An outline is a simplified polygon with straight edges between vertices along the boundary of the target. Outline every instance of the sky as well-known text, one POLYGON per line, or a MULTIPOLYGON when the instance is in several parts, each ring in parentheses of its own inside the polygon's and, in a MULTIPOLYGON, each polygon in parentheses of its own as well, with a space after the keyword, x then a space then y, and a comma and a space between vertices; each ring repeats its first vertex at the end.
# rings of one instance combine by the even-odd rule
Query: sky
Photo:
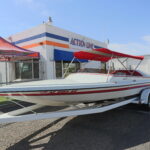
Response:
POLYGON ((150 54, 150 0, 2 0, 0 4, 0 36, 7 37, 18 32, 20 32, 38 25, 47 20, 50 15, 53 21, 53 25, 94 39, 101 41, 106 41, 108 38, 110 42, 108 46, 110 49, 126 53, 137 55, 150 54))

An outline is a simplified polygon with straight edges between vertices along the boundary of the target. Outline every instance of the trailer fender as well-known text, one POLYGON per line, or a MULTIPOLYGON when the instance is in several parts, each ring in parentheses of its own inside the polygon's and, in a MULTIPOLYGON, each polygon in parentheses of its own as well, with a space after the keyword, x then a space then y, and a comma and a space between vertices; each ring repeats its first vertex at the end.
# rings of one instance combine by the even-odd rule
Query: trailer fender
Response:
POLYGON ((146 104, 150 105, 150 89, 145 89, 141 92, 140 99, 140 103, 142 104, 146 104))

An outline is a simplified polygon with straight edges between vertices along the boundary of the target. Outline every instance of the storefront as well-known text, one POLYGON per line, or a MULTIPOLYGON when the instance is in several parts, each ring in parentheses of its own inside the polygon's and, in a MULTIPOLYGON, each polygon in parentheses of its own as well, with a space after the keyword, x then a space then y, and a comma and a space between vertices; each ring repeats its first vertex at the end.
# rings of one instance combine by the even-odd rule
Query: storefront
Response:
POLYGON ((54 56, 56 71, 56 78, 60 78, 63 77, 64 74, 67 70, 67 74, 66 75, 70 74, 68 73, 73 73, 78 71, 78 69, 79 71, 81 67, 81 63, 85 62, 89 62, 86 60, 82 60, 74 59, 73 52, 62 51, 55 49, 54 50, 54 56), (70 63, 71 62, 73 63, 70 63))
POLYGON ((20 79, 39 79, 39 60, 28 60, 26 61, 21 61, 15 62, 15 80, 20 79))
MULTIPOLYGON (((40 59, 39 61, 35 60, 33 62, 29 61, 23 62, 17 62, 14 64, 15 68, 15 75, 14 79, 20 79, 18 78, 27 79, 33 79, 37 78, 42 79, 47 79, 62 78, 74 56, 73 57, 73 52, 83 50, 90 50, 96 48, 107 47, 107 44, 103 42, 97 41, 92 39, 72 32, 56 27, 52 25, 48 22, 40 25, 31 29, 16 34, 9 37, 8 38, 9 41, 23 48, 24 48, 41 53, 40 54, 40 59)), ((100 62, 93 62, 85 60, 80 60, 74 59, 68 71, 68 73, 75 72, 76 72, 83 67, 83 64, 87 63, 86 67, 100 68, 101 64, 100 62)))

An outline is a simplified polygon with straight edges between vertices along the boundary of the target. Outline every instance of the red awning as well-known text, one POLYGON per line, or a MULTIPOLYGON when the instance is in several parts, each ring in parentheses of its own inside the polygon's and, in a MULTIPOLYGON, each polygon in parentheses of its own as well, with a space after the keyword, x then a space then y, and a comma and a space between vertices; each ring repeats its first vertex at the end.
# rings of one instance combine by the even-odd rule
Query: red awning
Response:
POLYGON ((39 53, 37 52, 32 51, 28 50, 25 49, 17 46, 7 41, 1 37, 0 38, 0 61, 10 61, 21 60, 30 59, 39 58, 39 53))
POLYGON ((110 59, 119 58, 123 58, 123 57, 136 59, 143 60, 144 58, 144 56, 135 56, 126 54, 113 51, 106 48, 98 48, 100 49, 95 49, 87 51, 84 51, 74 52, 74 56, 79 59, 93 60, 96 61, 102 61, 106 62, 110 60, 110 59))

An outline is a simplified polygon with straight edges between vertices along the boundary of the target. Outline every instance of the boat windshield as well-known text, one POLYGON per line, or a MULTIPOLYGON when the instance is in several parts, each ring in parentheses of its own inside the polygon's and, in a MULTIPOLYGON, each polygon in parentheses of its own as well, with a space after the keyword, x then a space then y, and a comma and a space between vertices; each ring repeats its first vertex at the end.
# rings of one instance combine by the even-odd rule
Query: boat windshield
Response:
MULTIPOLYGON (((116 71, 112 70, 111 69, 110 74, 111 74, 115 76, 143 76, 140 72, 133 70, 114 70, 116 71)), ((101 70, 103 69, 89 68, 85 68, 83 69, 78 70, 78 72, 89 73, 103 73, 107 74, 108 69, 107 71, 101 70)))
POLYGON ((82 72, 93 73, 102 73, 100 69, 92 68, 86 68, 78 70, 78 72, 82 72))

